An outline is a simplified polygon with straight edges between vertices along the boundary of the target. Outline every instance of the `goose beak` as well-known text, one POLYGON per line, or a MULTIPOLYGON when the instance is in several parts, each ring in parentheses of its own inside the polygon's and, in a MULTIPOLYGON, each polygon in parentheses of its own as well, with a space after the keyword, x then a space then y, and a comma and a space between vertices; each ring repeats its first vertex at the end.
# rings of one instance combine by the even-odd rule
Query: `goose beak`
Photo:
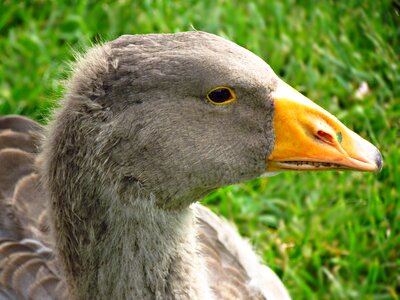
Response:
POLYGON ((376 147, 349 129, 335 117, 279 79, 278 88, 273 92, 274 106, 274 117, 275 143, 273 151, 267 159, 267 172, 271 172, 287 170, 309 171, 316 170, 353 170, 379 172, 382 168, 383 162, 381 154, 376 147))

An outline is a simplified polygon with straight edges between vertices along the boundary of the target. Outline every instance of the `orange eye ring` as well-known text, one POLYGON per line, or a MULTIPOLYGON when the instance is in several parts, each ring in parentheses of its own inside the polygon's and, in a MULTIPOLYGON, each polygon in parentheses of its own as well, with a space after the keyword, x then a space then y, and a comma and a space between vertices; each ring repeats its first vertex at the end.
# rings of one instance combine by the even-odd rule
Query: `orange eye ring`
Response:
POLYGON ((208 101, 215 105, 224 105, 232 102, 236 99, 236 95, 232 89, 228 87, 224 86, 219 86, 212 89, 208 92, 207 97, 208 101))

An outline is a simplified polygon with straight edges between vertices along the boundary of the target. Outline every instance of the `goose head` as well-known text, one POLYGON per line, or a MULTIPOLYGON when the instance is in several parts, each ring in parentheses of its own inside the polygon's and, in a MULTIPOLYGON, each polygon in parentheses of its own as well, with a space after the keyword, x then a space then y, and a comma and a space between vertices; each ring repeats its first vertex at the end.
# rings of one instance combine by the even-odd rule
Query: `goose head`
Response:
POLYGON ((374 146, 354 133, 333 116, 280 80, 267 63, 249 51, 220 37, 202 32, 187 32, 175 34, 127 35, 93 49, 77 63, 62 106, 51 128, 44 157, 47 162, 47 178, 53 194, 61 195, 60 190, 78 188, 84 195, 115 193, 123 194, 142 193, 155 198, 157 205, 164 208, 177 209, 188 205, 216 188, 248 180, 265 174, 287 170, 299 170, 346 169, 366 171, 380 171, 382 164, 381 154, 374 146))

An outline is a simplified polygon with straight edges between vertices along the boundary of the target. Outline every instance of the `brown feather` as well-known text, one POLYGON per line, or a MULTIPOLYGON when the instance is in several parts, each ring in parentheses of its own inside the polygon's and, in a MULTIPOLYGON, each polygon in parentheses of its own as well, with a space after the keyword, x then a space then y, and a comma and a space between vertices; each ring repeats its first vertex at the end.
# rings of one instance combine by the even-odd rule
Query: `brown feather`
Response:
POLYGON ((34 158, 33 154, 28 153, 24 151, 17 149, 12 149, 8 148, 0 151, 0 198, 12 198, 16 185, 21 178, 33 172, 34 168, 34 158))
POLYGON ((24 133, 16 132, 9 130, 5 130, 1 132, 0 133, 0 150, 7 148, 14 148, 22 150, 31 153, 38 152, 37 145, 36 141, 32 135, 28 133, 24 133))
POLYGON ((42 132, 43 128, 36 122, 28 118, 21 116, 13 115, 9 115, 11 116, 2 116, 0 119, 0 131, 3 130, 11 130, 17 132, 27 133, 32 132, 42 132))
POLYGON ((38 280, 30 287, 29 292, 29 299, 63 299, 60 297, 62 296, 57 294, 57 288, 60 282, 59 278, 55 277, 56 276, 48 275, 50 276, 43 277, 38 280))

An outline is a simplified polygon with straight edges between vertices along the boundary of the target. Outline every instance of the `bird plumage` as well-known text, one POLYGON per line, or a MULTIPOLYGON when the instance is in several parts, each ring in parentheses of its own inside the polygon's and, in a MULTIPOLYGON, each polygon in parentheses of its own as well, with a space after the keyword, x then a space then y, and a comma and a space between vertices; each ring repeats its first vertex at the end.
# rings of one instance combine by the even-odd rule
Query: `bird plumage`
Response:
MULTIPOLYGON (((33 126, 26 133, 37 137, 30 140, 30 153, 26 151, 25 142, 19 144, 12 140, 10 144, 3 141, 1 145, 5 150, 0 151, 0 158, 4 157, 14 165, 1 168, 1 175, 13 179, 12 183, 8 180, 2 189, 0 236, 0 264, 1 268, 0 285, 1 299, 68 299, 69 295, 54 250, 54 239, 50 232, 46 196, 34 165, 34 160, 40 147, 37 136, 42 133, 42 128, 37 124, 29 120, 33 126), (17 159, 7 156, 11 155, 20 155, 26 159, 17 159), (10 170, 18 170, 14 176, 10 176, 10 170)), ((263 288, 265 293, 274 293, 278 295, 283 292, 284 288, 274 273, 265 267, 258 269, 259 261, 248 243, 240 238, 231 225, 220 219, 202 205, 196 204, 194 208, 198 230, 198 240, 202 254, 206 258, 205 263, 207 268, 212 268, 213 272, 209 273, 210 278, 209 283, 216 299, 264 299, 263 292, 256 289, 249 289, 245 286, 250 283, 263 288)), ((14 125, 3 126, 0 136, 5 132, 8 136, 19 132, 15 126, 22 126, 26 119, 17 116, 13 117, 14 125)), ((0 122, 4 122, 11 117, 1 117, 0 122)))
MULTIPOLYGON (((15 116, 0 119, 0 296, 6 299, 249 299, 290 299, 287 291, 272 270, 262 265, 249 244, 241 238, 233 227, 196 202, 209 192, 219 187, 255 178, 266 172, 268 158, 276 147, 274 117, 276 110, 273 92, 283 86, 268 65, 252 53, 225 39, 202 32, 124 36, 103 45, 94 47, 77 61, 63 100, 46 129, 28 119, 15 116), (226 86, 235 94, 235 100, 226 105, 214 105, 207 100, 207 92, 226 86)), ((339 147, 325 125, 324 137, 329 136, 329 142, 312 139, 319 147, 339 147)), ((364 168, 379 169, 371 161, 379 156, 376 148, 372 149, 364 168)), ((330 118, 322 109, 317 109, 326 121, 330 118)), ((329 126, 337 126, 334 119, 329 126)))

